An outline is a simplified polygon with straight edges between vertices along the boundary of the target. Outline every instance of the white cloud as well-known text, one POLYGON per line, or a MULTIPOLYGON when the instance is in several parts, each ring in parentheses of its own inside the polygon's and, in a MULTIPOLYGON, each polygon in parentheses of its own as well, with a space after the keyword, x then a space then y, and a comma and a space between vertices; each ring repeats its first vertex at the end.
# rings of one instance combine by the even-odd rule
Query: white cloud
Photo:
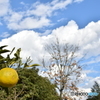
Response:
MULTIPOLYGON (((52 30, 51 34, 50 34, 46 36, 40 36, 40 33, 35 32, 33 31, 29 31, 25 30, 18 33, 12 36, 7 39, 3 39, 0 43, 0 45, 4 45, 8 44, 9 45, 8 48, 11 49, 14 47, 19 48, 21 47, 22 48, 22 52, 21 55, 23 59, 26 59, 26 57, 31 56, 34 62, 37 63, 38 63, 38 59, 36 58, 40 58, 44 55, 46 55, 48 60, 49 56, 44 50, 43 47, 45 43, 49 43, 54 40, 54 37, 55 35, 59 37, 58 38, 62 39, 59 41, 63 42, 67 42, 71 44, 75 44, 75 45, 79 44, 81 49, 80 52, 80 54, 83 54, 88 51, 88 57, 95 56, 99 54, 100 54, 100 47, 99 49, 100 43, 100 21, 96 22, 90 22, 86 27, 82 29, 78 29, 78 26, 75 21, 71 20, 73 21, 67 22, 69 23, 65 26, 62 26, 53 30, 52 30), (61 40, 67 40, 65 41, 61 41, 61 40)), ((95 78, 89 77, 85 74, 88 73, 92 72, 94 73, 96 71, 87 71, 83 73, 81 77, 84 79, 86 79, 87 82, 84 87, 86 89, 90 89, 93 85, 95 80, 96 81, 99 83, 100 83, 100 78, 99 76, 95 78)), ((97 57, 96 61, 98 61, 99 58, 97 57)))
POLYGON ((21 32, 20 32, 14 35, 7 39, 3 39, 0 43, 0 45, 4 45, 8 44, 9 45, 8 48, 11 49, 14 47, 19 48, 21 47, 22 48, 22 52, 21 55, 24 60, 27 59, 25 58, 31 56, 36 59, 33 61, 37 61, 37 59, 36 58, 40 56, 41 56, 42 50, 43 52, 42 47, 42 39, 39 39, 41 38, 37 35, 39 34, 33 31, 23 31, 21 32))
POLYGON ((93 78, 87 82, 85 86, 83 87, 87 88, 91 88, 93 86, 95 81, 99 83, 97 84, 100 84, 100 76, 93 78))
POLYGON ((1 8, 0 12, 0 16, 2 16, 6 15, 9 10, 9 0, 0 0, 0 10, 1 8))
MULTIPOLYGON (((46 8, 50 7, 45 5, 46 4, 40 4, 39 2, 39 5, 35 5, 36 7, 37 8, 33 8, 26 11, 15 12, 12 10, 9 11, 9 15, 4 17, 5 22, 6 20, 7 26, 8 28, 13 30, 17 30, 30 29, 39 28, 50 25, 51 25, 50 21, 51 22, 47 17, 46 13, 48 12, 49 13, 48 9, 46 8)), ((50 8, 49 9, 50 11, 50 8)))
POLYGON ((8 19, 5 20, 9 20, 10 24, 11 23, 15 22, 16 23, 20 21, 21 21, 22 17, 23 17, 23 13, 19 12, 15 12, 11 11, 9 13, 13 16, 9 16, 8 19))
POLYGON ((50 25, 50 20, 44 17, 41 17, 40 19, 32 17, 28 17, 24 19, 18 23, 14 22, 8 24, 8 27, 9 29, 18 30, 28 29, 39 28, 50 25))
MULTIPOLYGON (((100 28, 99 29, 100 25, 100 21, 94 23, 94 22, 89 23, 86 27, 82 29, 78 29, 78 26, 75 21, 70 21, 66 26, 62 26, 53 30, 52 30, 51 34, 50 34, 46 36, 38 36, 42 33, 37 33, 33 31, 22 31, 18 33, 7 39, 3 39, 0 43, 1 44, 9 44, 10 47, 14 47, 14 46, 18 47, 22 47, 25 52, 25 55, 32 55, 33 58, 35 57, 33 55, 38 55, 39 58, 41 54, 42 56, 42 51, 45 52, 42 47, 43 47, 44 44, 47 43, 51 42, 54 38, 55 34, 57 36, 59 36, 57 37, 61 39, 61 42, 67 42, 71 44, 77 45, 77 43, 80 47, 80 51, 79 54, 82 55, 87 52, 88 52, 88 57, 95 56, 99 54, 100 54, 100 47, 99 49, 100 43, 100 32, 99 34, 100 28)), ((43 20, 42 20, 38 22, 40 23, 40 27, 39 25, 40 28, 42 23, 43 20)), ((27 21, 26 21, 22 23, 23 25, 27 23, 27 21)), ((34 25, 38 26, 38 25, 36 22, 34 25)), ((33 21, 30 21, 30 22, 31 23, 33 21)), ((31 27, 30 25, 29 29, 31 27)), ((32 19, 28 19, 30 20, 32 19)))
POLYGON ((52 8, 54 10, 61 9, 65 8, 65 7, 73 2, 72 0, 64 0, 66 1, 60 0, 62 1, 59 1, 55 4, 54 5, 52 8))
POLYGON ((51 34, 52 30, 47 30, 44 32, 39 34, 42 36, 46 36, 50 34, 51 34))
MULTIPOLYGON (((39 63, 38 60, 39 59, 40 59, 45 55, 46 55, 46 59, 50 58, 49 57, 48 53, 43 49, 44 44, 46 43, 50 44, 49 43, 54 40, 54 37, 55 35, 62 40, 67 40, 65 41, 60 41, 63 42, 67 42, 73 44, 79 44, 81 49, 79 53, 82 55, 86 52, 89 51, 88 53, 88 57, 89 57, 100 54, 100 50, 99 46, 100 40, 100 31, 99 27, 100 25, 100 21, 94 23, 94 22, 89 23, 86 27, 82 29, 78 29, 78 25, 73 21, 70 21, 66 26, 62 26, 54 30, 52 30, 51 34, 44 36, 45 35, 41 36, 39 35, 41 34, 33 31, 29 31, 25 30, 18 33, 12 36, 7 39, 3 39, 0 43, 0 45, 8 45, 8 47, 10 50, 14 47, 19 48, 21 47, 22 49, 21 56, 25 61, 26 57, 32 56, 31 57, 35 63, 39 63), (91 44, 91 48, 87 48, 89 44, 90 46, 91 44), (95 46, 96 45, 98 46, 95 46)), ((83 72, 81 76, 84 81, 85 79, 86 83, 84 86, 85 89, 89 88, 93 85, 95 80, 97 80, 99 82, 100 77, 94 78, 90 77, 85 74, 90 73, 92 73, 97 72, 92 69, 88 70, 83 72)), ((97 61, 93 63, 99 62, 98 61, 99 57, 98 56, 95 60, 97 61)), ((43 73, 39 73, 42 75, 43 75, 43 73)), ((47 76, 46 73, 45 76, 47 76)))
POLYGON ((63 9, 67 7, 67 5, 71 4, 72 2, 72 0, 59 0, 61 1, 57 0, 53 0, 52 2, 48 2, 44 4, 44 3, 37 2, 31 6, 31 9, 27 10, 27 13, 25 14, 29 15, 42 16, 51 16, 51 13, 53 16, 53 12, 59 9, 63 9))
POLYGON ((36 2, 30 5, 30 7, 28 7, 27 9, 26 5, 27 6, 28 5, 23 2, 20 2, 21 5, 22 3, 25 8, 26 6, 27 10, 26 8, 24 11, 18 11, 20 12, 16 11, 18 12, 13 11, 13 9, 9 9, 8 9, 9 5, 9 3, 7 1, 9 0, 6 0, 7 3, 3 2, 4 5, 8 5, 6 6, 2 6, 5 8, 2 8, 3 10, 0 10, 5 13, 3 15, 8 12, 8 10, 9 10, 9 13, 10 14, 4 17, 6 24, 7 22, 7 27, 12 30, 19 30, 28 29, 41 28, 45 26, 46 27, 52 24, 53 23, 51 19, 50 20, 51 16, 54 16, 56 12, 55 11, 57 10, 66 9, 66 7, 70 4, 75 2, 72 0, 55 0, 51 2, 44 3, 36 2), (6 11, 3 11, 4 9, 6 11))
POLYGON ((51 4, 46 3, 48 4, 44 4, 38 3, 34 5, 32 5, 31 9, 27 10, 26 15, 30 16, 31 15, 39 16, 39 17, 43 16, 47 16, 51 15, 52 9, 50 5, 51 4))
POLYGON ((54 32, 51 33, 58 35, 58 37, 64 40, 65 40, 70 43, 75 45, 79 44, 79 47, 80 45, 82 51, 80 52, 83 54, 88 52, 88 56, 96 55, 100 54, 100 48, 98 48, 100 44, 100 28, 99 30, 100 25, 100 21, 94 23, 94 22, 89 23, 86 27, 82 29, 78 29, 78 28, 77 24, 73 21, 71 21, 67 24, 69 25, 63 26, 52 31, 54 32))

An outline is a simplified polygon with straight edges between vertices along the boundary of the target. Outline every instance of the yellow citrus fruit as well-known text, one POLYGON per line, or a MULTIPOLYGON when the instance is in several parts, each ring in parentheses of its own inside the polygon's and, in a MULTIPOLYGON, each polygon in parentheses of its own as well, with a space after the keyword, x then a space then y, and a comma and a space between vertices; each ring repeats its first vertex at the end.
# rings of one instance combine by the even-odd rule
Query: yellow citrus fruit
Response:
POLYGON ((17 71, 11 68, 4 68, 0 70, 0 85, 4 87, 12 87, 17 84, 17 83, 19 79, 17 71))

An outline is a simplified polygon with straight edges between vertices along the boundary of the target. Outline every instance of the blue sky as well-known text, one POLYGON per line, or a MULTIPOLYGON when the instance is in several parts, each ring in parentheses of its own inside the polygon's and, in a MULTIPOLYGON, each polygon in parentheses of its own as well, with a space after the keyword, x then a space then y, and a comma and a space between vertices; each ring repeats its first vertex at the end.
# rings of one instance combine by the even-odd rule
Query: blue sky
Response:
MULTIPOLYGON (((44 27, 44 29, 37 28, 37 29, 33 27, 34 28, 30 28, 30 29, 35 30, 41 32, 43 32, 48 29, 52 29, 51 30, 61 26, 61 25, 65 25, 69 22, 67 21, 73 20, 78 24, 79 28, 84 28, 88 23, 92 21, 97 22, 99 20, 100 16, 99 11, 100 7, 99 5, 100 1, 98 0, 78 0, 81 2, 73 2, 67 6, 66 6, 62 9, 58 9, 53 11, 52 14, 52 16, 47 16, 49 20, 50 20, 53 25, 46 27, 44 27)), ((15 32, 20 30, 19 29, 17 30, 11 29, 7 27, 7 21, 4 21, 4 17, 8 16, 7 15, 12 16, 11 15, 10 11, 17 12, 23 12, 29 10, 27 9, 31 9, 32 4, 36 3, 37 2, 41 2, 39 3, 46 4, 52 2, 52 0, 46 1, 48 0, 34 0, 34 2, 31 0, 30 1, 24 0, 23 1, 19 0, 15 1, 16 0, 10 0, 9 3, 8 12, 7 10, 6 15, 3 16, 1 16, 0 20, 2 24, 1 26, 0 24, 0 30, 1 28, 0 32, 1 34, 5 32, 9 32, 7 33, 12 34, 17 33, 15 32)), ((68 0, 71 1, 76 1, 74 0, 68 0)), ((3 1, 7 1, 9 0, 5 0, 3 1)), ((25 17, 27 16, 23 16, 23 18, 25 17)), ((29 16, 34 16, 32 15, 31 15, 29 16)), ((23 29, 28 29, 26 28, 25 28, 23 29)))
MULTIPOLYGON (((23 49, 22 56, 25 57, 31 55, 34 59, 34 55, 35 56, 41 57, 41 53, 37 52, 43 52, 44 54, 44 50, 42 48, 44 43, 48 41, 50 43, 49 39, 51 39, 53 35, 56 35, 61 38, 72 44, 79 44, 81 49, 79 55, 81 56, 88 52, 87 56, 85 59, 84 63, 88 65, 85 67, 84 72, 83 78, 86 79, 90 79, 91 76, 91 81, 88 80, 88 83, 93 83, 94 80, 96 80, 100 83, 99 79, 100 75, 100 67, 99 69, 100 63, 100 13, 99 11, 100 7, 100 0, 33 0, 0 0, 0 9, 1 7, 0 16, 0 45, 7 44, 8 44, 10 49, 14 47, 14 46, 17 48, 21 47, 23 49)), ((87 84, 88 89, 89 88, 89 84, 87 84)), ((36 61, 38 60, 33 60, 36 61)))

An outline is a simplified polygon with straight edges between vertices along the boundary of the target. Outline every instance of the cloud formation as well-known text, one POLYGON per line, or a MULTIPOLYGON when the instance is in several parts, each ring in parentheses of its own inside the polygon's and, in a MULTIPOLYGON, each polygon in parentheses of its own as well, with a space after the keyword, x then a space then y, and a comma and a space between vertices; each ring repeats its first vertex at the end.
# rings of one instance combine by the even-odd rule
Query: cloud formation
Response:
POLYGON ((0 16, 2 16, 6 15, 9 10, 9 6, 10 6, 9 0, 0 0, 0 10, 1 8, 0 12, 0 16))
POLYGON ((79 54, 80 56, 85 54, 86 52, 88 56, 86 57, 96 56, 100 54, 100 47, 99 49, 100 43, 100 27, 99 29, 100 25, 100 21, 96 22, 90 22, 86 27, 82 29, 78 29, 78 26, 75 21, 71 20, 73 21, 69 21, 67 25, 63 26, 62 26, 51 31, 51 34, 45 36, 39 35, 42 33, 38 33, 34 31, 30 31, 26 30, 20 32, 16 34, 15 34, 7 39, 3 39, 0 43, 0 45, 3 45, 8 44, 10 48, 13 48, 14 46, 18 48, 21 47, 23 52, 22 51, 22 55, 23 57, 28 56, 32 56, 32 58, 40 57, 44 55, 42 54, 46 54, 46 53, 43 48, 44 44, 47 43, 49 44, 53 39, 54 41, 54 36, 56 35, 60 40, 62 42, 66 42, 70 44, 77 45, 81 46, 80 47, 80 51, 79 54))
MULTIPOLYGON (((72 4, 72 3, 81 1, 83 0, 77 0, 79 1, 75 0, 54 0, 50 2, 43 3, 39 2, 38 1, 34 3, 27 7, 29 8, 22 11, 14 11, 11 7, 10 2, 9 4, 9 0, 1 0, 0 2, 0 6, 3 10, 2 9, 0 13, 2 17, 3 16, 4 16, 4 19, 7 25, 8 29, 15 30, 31 29, 34 29, 41 28, 49 26, 53 24, 51 17, 54 16, 56 11, 59 10, 66 9, 68 5, 72 4), (6 16, 3 15, 7 14, 6 16), (8 11, 8 14, 7 13, 8 11)), ((23 2, 20 3, 25 7, 26 6, 28 5, 23 2)))

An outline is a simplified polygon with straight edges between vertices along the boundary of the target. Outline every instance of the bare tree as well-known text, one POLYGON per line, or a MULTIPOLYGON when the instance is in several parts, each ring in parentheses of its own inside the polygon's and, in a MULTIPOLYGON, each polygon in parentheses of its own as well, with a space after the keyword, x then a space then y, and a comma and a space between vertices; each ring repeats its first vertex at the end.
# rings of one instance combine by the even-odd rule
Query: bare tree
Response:
POLYGON ((69 98, 69 100, 73 100, 69 97, 68 93, 70 90, 70 92, 73 91, 78 91, 77 84, 80 81, 81 77, 82 66, 80 66, 80 60, 77 59, 77 55, 76 54, 79 49, 77 46, 70 45, 67 43, 60 43, 59 39, 56 36, 56 41, 51 43, 52 44, 47 44, 45 45, 45 49, 50 55, 49 64, 50 65, 46 66, 44 57, 42 60, 43 67, 47 68, 48 70, 43 73, 47 73, 48 77, 51 79, 51 83, 52 82, 57 86, 57 90, 60 96, 60 99, 58 100, 67 100, 69 98))

